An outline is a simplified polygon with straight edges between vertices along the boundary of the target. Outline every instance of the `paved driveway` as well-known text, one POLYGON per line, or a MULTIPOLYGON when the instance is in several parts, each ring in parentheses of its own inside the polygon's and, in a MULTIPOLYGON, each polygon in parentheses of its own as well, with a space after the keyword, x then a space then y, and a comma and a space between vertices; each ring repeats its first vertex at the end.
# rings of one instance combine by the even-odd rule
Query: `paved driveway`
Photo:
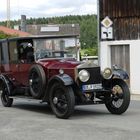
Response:
POLYGON ((46 105, 39 104, 35 102, 25 102, 15 101, 12 108, 3 108, 0 102, 0 140, 140 140, 140 101, 132 101, 129 110, 125 114, 121 115, 113 115, 109 113, 103 105, 89 106, 84 106, 76 107, 74 115, 70 119, 66 120, 58 119, 54 116, 50 108, 46 105))

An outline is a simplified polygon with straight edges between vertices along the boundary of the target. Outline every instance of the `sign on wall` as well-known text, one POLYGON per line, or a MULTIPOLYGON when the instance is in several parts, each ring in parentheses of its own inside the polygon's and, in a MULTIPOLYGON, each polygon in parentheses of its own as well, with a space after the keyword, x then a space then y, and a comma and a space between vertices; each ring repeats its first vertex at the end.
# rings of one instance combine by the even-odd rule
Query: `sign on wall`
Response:
POLYGON ((113 39, 113 26, 112 28, 113 23, 109 17, 108 16, 106 17, 101 21, 101 26, 102 24, 101 29, 101 39, 113 39))
POLYGON ((48 26, 46 27, 41 27, 41 30, 39 31, 44 32, 59 32, 60 28, 59 30, 59 26, 48 26))

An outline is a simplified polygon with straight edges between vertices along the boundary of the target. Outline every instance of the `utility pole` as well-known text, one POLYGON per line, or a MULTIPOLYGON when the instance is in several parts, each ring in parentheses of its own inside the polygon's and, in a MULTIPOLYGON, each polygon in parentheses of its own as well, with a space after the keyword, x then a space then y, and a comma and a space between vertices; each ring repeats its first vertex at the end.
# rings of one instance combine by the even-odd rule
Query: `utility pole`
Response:
POLYGON ((7 0, 7 27, 11 28, 10 27, 10 0, 7 0))

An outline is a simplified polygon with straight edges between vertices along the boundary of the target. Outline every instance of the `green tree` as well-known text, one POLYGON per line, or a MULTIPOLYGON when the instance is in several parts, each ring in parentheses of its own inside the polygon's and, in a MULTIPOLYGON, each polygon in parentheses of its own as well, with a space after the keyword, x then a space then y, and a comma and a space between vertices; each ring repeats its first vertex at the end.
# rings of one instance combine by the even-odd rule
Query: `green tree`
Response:
MULTIPOLYGON (((55 17, 49 18, 44 17, 36 18, 31 18, 27 19, 27 24, 77 24, 77 22, 80 26, 80 36, 81 48, 83 49, 85 48, 91 51, 90 48, 92 48, 92 50, 97 50, 97 15, 70 15, 68 16, 55 17)), ((20 23, 20 20, 16 21, 16 20, 12 21, 11 22, 11 27, 20 23)), ((6 22, 0 22, 0 25, 6 26, 6 22)), ((93 54, 93 51, 92 52, 93 54)))
POLYGON ((81 26, 81 36, 80 40, 81 42, 81 46, 82 48, 86 48, 97 47, 97 21, 96 17, 91 17, 93 18, 84 19, 82 22, 80 28, 81 26))

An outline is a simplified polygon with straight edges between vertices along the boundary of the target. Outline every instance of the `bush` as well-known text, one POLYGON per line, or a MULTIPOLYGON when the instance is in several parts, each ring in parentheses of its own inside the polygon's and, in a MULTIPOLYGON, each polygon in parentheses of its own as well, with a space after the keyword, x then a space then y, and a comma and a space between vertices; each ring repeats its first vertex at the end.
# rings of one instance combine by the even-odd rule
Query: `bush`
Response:
POLYGON ((88 56, 97 56, 98 54, 98 48, 96 47, 92 48, 82 49, 81 52, 82 57, 83 56, 87 55, 88 56))

